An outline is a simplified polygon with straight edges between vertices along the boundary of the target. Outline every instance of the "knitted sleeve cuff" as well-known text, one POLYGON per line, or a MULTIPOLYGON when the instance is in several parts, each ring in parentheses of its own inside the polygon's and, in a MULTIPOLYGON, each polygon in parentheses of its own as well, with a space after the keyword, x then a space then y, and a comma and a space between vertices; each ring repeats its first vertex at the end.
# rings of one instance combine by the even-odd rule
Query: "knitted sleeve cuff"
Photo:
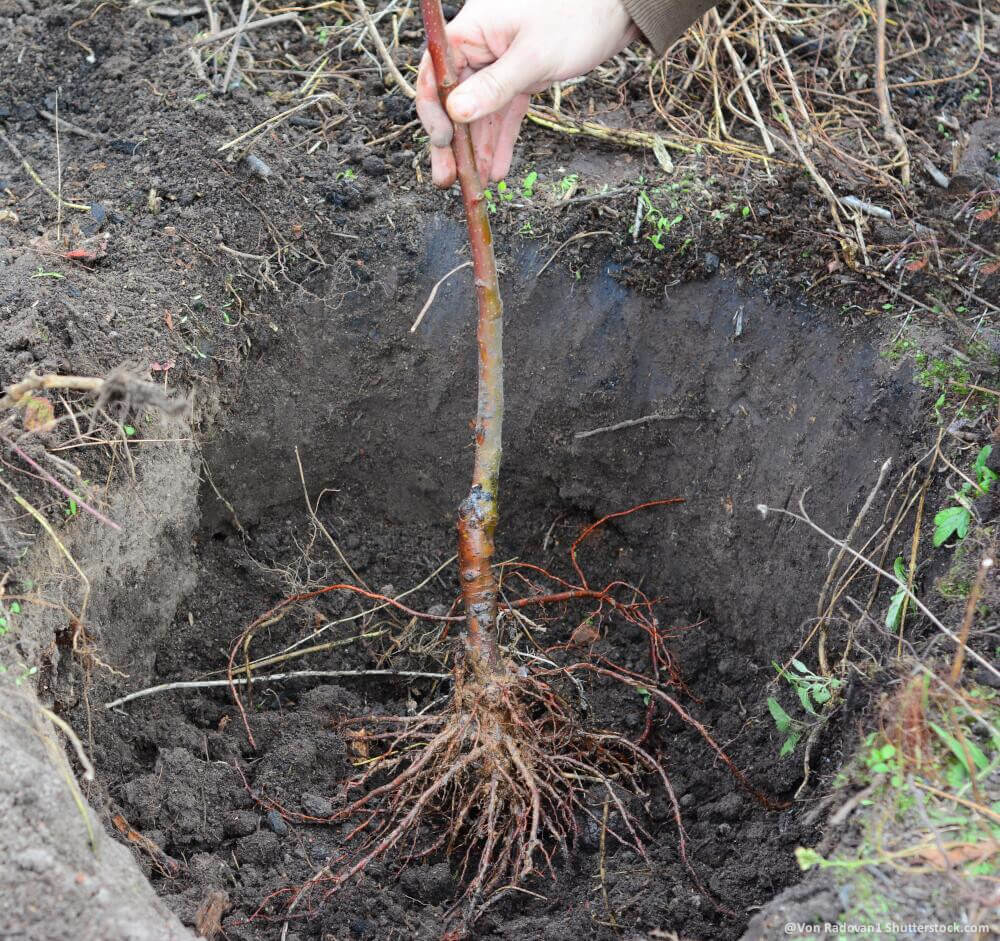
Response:
POLYGON ((717 0, 623 0, 625 7, 649 44, 658 54, 662 54, 681 34, 705 12, 716 4, 717 0))

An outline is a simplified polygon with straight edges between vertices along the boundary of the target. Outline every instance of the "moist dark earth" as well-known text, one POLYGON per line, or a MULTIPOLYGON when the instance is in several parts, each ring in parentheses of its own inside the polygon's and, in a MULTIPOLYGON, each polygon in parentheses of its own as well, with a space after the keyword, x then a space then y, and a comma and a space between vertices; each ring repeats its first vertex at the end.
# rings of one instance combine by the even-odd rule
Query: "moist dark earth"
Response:
MULTIPOLYGON (((531 560, 569 577, 566 549, 583 527, 602 514, 652 499, 682 495, 688 502, 609 525, 580 555, 593 583, 625 578, 666 599, 662 617, 680 628, 674 648, 691 693, 684 700, 762 790, 788 800, 802 779, 798 762, 775 760, 778 747, 759 692, 773 672, 767 658, 794 652, 825 554, 804 535, 760 518, 754 494, 785 503, 815 476, 823 480, 826 504, 813 507, 822 522, 831 523, 862 494, 880 462, 871 457, 898 451, 911 397, 908 385, 881 376, 871 351, 827 327, 816 314, 739 297, 722 281, 675 290, 668 305, 631 297, 605 273, 580 286, 564 273, 508 294, 509 412, 499 557, 531 560), (665 411, 670 402, 678 416, 644 427, 573 439, 619 415, 665 411), (569 297, 573 319, 553 325, 552 312, 569 297), (736 311, 749 326, 733 339, 736 311)), ((318 516, 364 581, 388 594, 421 582, 453 553, 452 515, 468 461, 462 418, 471 406, 474 363, 462 327, 469 313, 461 291, 444 296, 416 345, 371 320, 368 292, 348 295, 335 313, 318 303, 301 305, 287 333, 249 371, 225 421, 205 437, 205 459, 228 508, 205 483, 195 550, 198 579, 155 657, 156 679, 187 678, 221 666, 238 631, 289 591, 289 572, 301 579, 308 524, 293 448, 298 446, 312 494, 330 486, 318 516)), ((337 686, 287 683, 256 689, 250 723, 259 748, 251 750, 228 693, 174 693, 132 703, 96 725, 97 751, 112 808, 184 866, 185 874, 167 879, 150 858, 151 877, 188 921, 211 888, 225 889, 235 904, 226 926, 233 937, 269 937, 276 905, 248 925, 240 925, 268 896, 305 881, 339 852, 344 833, 315 820, 331 814, 354 755, 338 727, 343 718, 380 712, 403 713, 434 698, 430 686, 360 679, 337 686)), ((596 836, 585 829, 568 864, 529 887, 547 899, 501 903, 477 924, 479 937, 613 936, 610 920, 638 927, 668 926, 694 937, 736 937, 751 911, 797 877, 792 848, 812 838, 795 811, 768 813, 729 775, 692 729, 661 715, 653 738, 681 802, 693 865, 719 905, 741 913, 729 918, 695 887, 678 858, 676 832, 665 797, 654 791, 642 815, 653 833, 649 866, 629 851, 610 852, 606 861, 610 912, 603 911, 596 836)), ((357 937, 435 937, 454 890, 444 859, 397 873, 389 859, 293 925, 298 937, 324 937, 344 925, 357 937)), ((396 284, 433 284, 462 237, 456 224, 432 223, 426 256, 384 268, 377 283, 392 310, 396 284)), ((633 691, 587 683, 593 722, 638 735, 646 712, 633 691)), ((641 630, 611 622, 599 653, 640 671, 649 669, 641 630)), ((317 654, 299 666, 338 670, 377 668, 383 643, 317 654)), ((421 610, 454 600, 458 586, 450 568, 408 601, 421 610)), ((279 650, 311 630, 312 611, 270 627, 264 649, 279 650)), ((348 578, 330 548, 308 553, 321 583, 348 578)), ((549 627, 552 641, 565 639, 587 611, 566 610, 549 627)), ((125 637, 115 652, 115 663, 149 656, 144 639, 125 637)), ((354 610, 350 597, 314 603, 324 622, 354 610)), ((813 756, 819 771, 836 766, 838 729, 813 756)))
MULTIPOLYGON (((219 677, 234 642, 249 622, 304 585, 347 580, 343 562, 309 519, 295 449, 319 521, 366 584, 391 595, 423 582, 454 553, 453 511, 468 485, 475 368, 469 271, 450 278, 415 334, 408 329, 434 284, 464 258, 457 197, 430 192, 414 129, 374 148, 367 145, 413 119, 411 104, 370 74, 343 86, 346 119, 317 152, 307 153, 287 125, 260 138, 256 151, 273 170, 266 180, 217 148, 275 112, 263 89, 207 96, 181 46, 188 28, 110 5, 73 12, 0 1, 0 126, 34 167, 54 181, 52 111, 97 136, 61 135, 64 197, 91 205, 89 213, 65 210, 56 233, 52 204, 7 149, 0 156, 0 177, 19 194, 16 225, 0 229, 1 386, 32 370, 99 375, 127 361, 193 401, 191 440, 151 446, 135 480, 121 464, 111 471, 142 514, 162 520, 164 550, 177 558, 170 586, 144 583, 141 566, 92 630, 102 660, 130 676, 77 666, 42 678, 55 708, 88 736, 99 778, 87 795, 133 852, 157 890, 188 926, 214 890, 227 893, 226 938, 277 939, 296 889, 339 858, 346 829, 325 824, 359 755, 343 732, 345 719, 412 712, 441 694, 431 681, 311 679, 258 684, 248 704, 252 748, 228 689, 170 691, 107 711, 102 704, 148 684, 219 677), (143 482, 180 475, 194 454, 202 469, 197 507, 163 502, 143 482), (66 260, 64 252, 107 236, 107 254, 89 267, 66 260), (161 592, 178 601, 166 621, 143 602, 161 592)), ((624 238, 578 238, 539 276, 543 264, 565 239, 584 231, 627 230, 635 203, 593 201, 539 214, 530 239, 515 218, 495 218, 506 308, 508 413, 498 552, 569 576, 568 547, 588 523, 645 501, 682 496, 683 505, 650 509, 602 527, 580 553, 592 583, 624 578, 662 600, 660 621, 678 628, 672 647, 687 688, 680 698, 760 790, 789 802, 804 777, 799 759, 777 759, 780 743, 764 704, 774 667, 799 648, 827 565, 827 550, 803 529, 757 511, 758 502, 793 507, 804 490, 818 523, 836 531, 856 512, 888 456, 903 465, 917 438, 918 395, 910 380, 875 354, 882 333, 804 301, 781 271, 812 239, 794 223, 819 205, 775 182, 769 278, 746 280, 747 240, 716 228, 686 253, 660 253, 624 238), (652 415, 646 423, 578 438, 577 434, 652 415)), ((472 933, 480 938, 600 938, 662 928, 690 938, 738 938, 756 909, 800 877, 792 851, 818 837, 801 819, 810 802, 770 813, 739 785, 690 727, 660 712, 648 744, 663 761, 682 808, 689 856, 708 896, 682 865, 670 806, 654 784, 635 808, 651 835, 647 861, 609 844, 584 825, 568 859, 483 915, 472 933)), ((446 858, 400 870, 389 857, 331 896, 322 882, 296 905, 287 938, 439 938, 457 889, 446 858)), ((646 159, 529 135, 519 157, 615 178, 640 171, 646 159)), ((639 736, 646 707, 632 690, 587 680, 588 722, 639 736)), ((255 655, 281 650, 323 621, 357 610, 349 595, 319 598, 257 636, 255 655)), ((842 739, 853 736, 869 696, 861 689, 811 752, 815 783, 837 769, 842 739)), ((281 669, 367 670, 384 664, 385 638, 292 660, 281 669)), ((641 631, 609 621, 597 652, 632 669, 649 668, 641 631)), ((408 600, 419 611, 454 602, 458 585, 449 565, 408 600)), ((549 612, 547 644, 566 639, 589 609, 567 607, 549 612)), ((106 453, 79 459, 91 480, 109 477, 106 453)), ((439 670, 427 657, 395 655, 394 669, 439 670)), ((406 621, 393 617, 373 625, 401 632, 406 621)), ((139 435, 158 426, 151 416, 138 416, 139 435)), ((304 40, 283 32, 283 52, 304 40)), ((63 509, 40 497, 51 520, 63 509)))

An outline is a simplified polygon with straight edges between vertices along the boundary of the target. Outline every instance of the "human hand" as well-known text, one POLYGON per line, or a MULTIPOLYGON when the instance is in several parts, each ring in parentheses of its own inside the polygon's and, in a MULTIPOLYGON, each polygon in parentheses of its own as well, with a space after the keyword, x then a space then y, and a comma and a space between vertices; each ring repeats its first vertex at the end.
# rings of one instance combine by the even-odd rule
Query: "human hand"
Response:
POLYGON ((440 103, 433 66, 426 52, 421 63, 416 86, 416 110, 431 140, 432 181, 439 187, 448 187, 456 180, 456 167, 450 146, 454 122, 470 123, 478 170, 483 181, 502 179, 509 171, 514 145, 532 93, 543 90, 553 83, 584 74, 618 52, 639 35, 621 0, 469 0, 445 29, 460 82, 447 98, 447 113, 440 103))

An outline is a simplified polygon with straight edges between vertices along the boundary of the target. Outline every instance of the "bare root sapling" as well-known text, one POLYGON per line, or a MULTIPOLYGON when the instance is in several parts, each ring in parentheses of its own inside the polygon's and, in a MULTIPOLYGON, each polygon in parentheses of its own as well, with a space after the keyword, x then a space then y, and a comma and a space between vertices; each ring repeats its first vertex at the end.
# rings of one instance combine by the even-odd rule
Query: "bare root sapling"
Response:
MULTIPOLYGON (((442 711, 345 721, 363 728, 348 733, 363 741, 364 754, 332 820, 350 824, 344 852, 306 886, 294 891, 292 906, 302 912, 305 891, 334 891, 380 856, 389 856, 399 865, 441 854, 450 858, 462 890, 452 910, 468 921, 509 892, 525 890, 532 875, 553 872, 556 852, 567 852, 588 819, 612 841, 632 848, 644 858, 648 836, 630 805, 652 779, 666 793, 678 828, 680 855, 687 864, 679 808, 664 766, 647 743, 655 708, 667 707, 697 731, 742 783, 750 787, 709 733, 664 688, 679 685, 651 599, 618 579, 601 588, 590 586, 576 555, 582 541, 608 520, 680 500, 656 500, 606 517, 584 530, 570 552, 576 584, 527 563, 495 563, 503 411, 502 305, 487 209, 468 126, 456 124, 452 145, 465 210, 478 304, 478 400, 472 485, 458 512, 458 563, 464 617, 425 614, 357 585, 336 584, 290 597, 252 623, 233 646, 228 667, 232 689, 249 733, 249 721, 236 689, 236 672, 251 682, 250 644, 258 630, 284 616, 289 607, 333 591, 348 591, 385 603, 417 619, 465 623, 453 665, 451 699, 442 711), (586 675, 596 682, 611 680, 629 687, 648 702, 646 728, 637 740, 583 722, 577 700, 586 675), (587 601, 592 610, 565 642, 529 651, 501 643, 497 615, 516 622, 530 606, 560 608, 574 601, 587 601), (641 627, 649 639, 649 674, 627 670, 591 652, 605 613, 641 627)), ((429 49, 443 104, 458 81, 447 43, 440 0, 420 0, 429 49)))

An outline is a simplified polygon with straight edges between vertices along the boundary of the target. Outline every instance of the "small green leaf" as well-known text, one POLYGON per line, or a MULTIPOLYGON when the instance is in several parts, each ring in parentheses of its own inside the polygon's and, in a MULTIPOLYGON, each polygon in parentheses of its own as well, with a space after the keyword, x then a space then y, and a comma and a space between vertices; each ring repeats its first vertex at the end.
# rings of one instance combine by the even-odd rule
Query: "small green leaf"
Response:
POLYGON ((135 436, 136 430, 134 426, 130 425, 124 425, 123 430, 126 435, 130 437, 135 436))
POLYGON ((978 473, 986 467, 986 463, 991 455, 992 451, 992 445, 985 445, 979 452, 972 468, 978 473))
POLYGON ((804 686, 797 686, 796 689, 799 699, 806 711, 812 715, 817 715, 817 714, 810 700, 809 692, 809 688, 804 686))
POLYGON ((802 662, 796 659, 792 659, 791 662, 792 666, 802 674, 805 675, 809 675, 811 672, 802 662))
POLYGON ((968 774, 963 762, 951 761, 948 765, 945 776, 948 784, 951 789, 957 789, 963 786, 968 779, 968 774))
POLYGON ((903 783, 902 777, 898 774, 893 774, 890 780, 891 785, 895 788, 901 787, 903 783))
POLYGON ((19 614, 21 611, 21 606, 19 602, 15 601, 9 605, 11 613, 15 614, 19 614))
POLYGON ((825 685, 819 684, 814 684, 810 689, 810 694, 813 700, 819 705, 826 704, 831 698, 831 693, 825 685))
POLYGON ((791 727, 792 722, 791 718, 774 697, 768 697, 767 701, 767 705, 779 732, 784 733, 791 727))
POLYGON ((879 748, 879 756, 884 760, 888 760, 894 757, 896 753, 896 747, 890 743, 889 743, 879 748))
POLYGON ((934 518, 935 531, 933 537, 933 545, 938 548, 953 535, 957 535, 959 539, 963 539, 967 534, 971 515, 970 511, 963 506, 945 508, 937 513, 934 518))
POLYGON ((885 762, 880 761, 873 764, 870 770, 874 773, 880 774, 883 773, 889 773, 891 769, 885 762))
POLYGON ((902 556, 898 556, 895 560, 893 566, 894 572, 899 580, 905 582, 907 579, 905 570, 904 561, 902 556))
POLYGON ((778 757, 785 757, 793 752, 801 736, 801 731, 796 730, 789 735, 783 744, 778 757))
POLYGON ((985 771, 990 765, 990 761, 982 750, 973 742, 967 739, 966 744, 974 763, 980 771, 985 771))
POLYGON ((813 867, 823 864, 825 860, 818 852, 813 849, 804 847, 798 847, 795 851, 796 860, 802 871, 806 871, 813 867))
POLYGON ((907 596, 905 590, 901 589, 893 595, 888 609, 886 615, 886 626, 891 630, 898 628, 901 619, 904 602, 907 596))
POLYGON ((981 750, 973 743, 967 740, 965 744, 968 750, 968 757, 962 743, 955 737, 935 723, 928 723, 928 725, 956 757, 969 777, 974 776, 977 765, 982 771, 990 764, 981 750), (969 763, 970 757, 972 762, 971 767, 969 763))

